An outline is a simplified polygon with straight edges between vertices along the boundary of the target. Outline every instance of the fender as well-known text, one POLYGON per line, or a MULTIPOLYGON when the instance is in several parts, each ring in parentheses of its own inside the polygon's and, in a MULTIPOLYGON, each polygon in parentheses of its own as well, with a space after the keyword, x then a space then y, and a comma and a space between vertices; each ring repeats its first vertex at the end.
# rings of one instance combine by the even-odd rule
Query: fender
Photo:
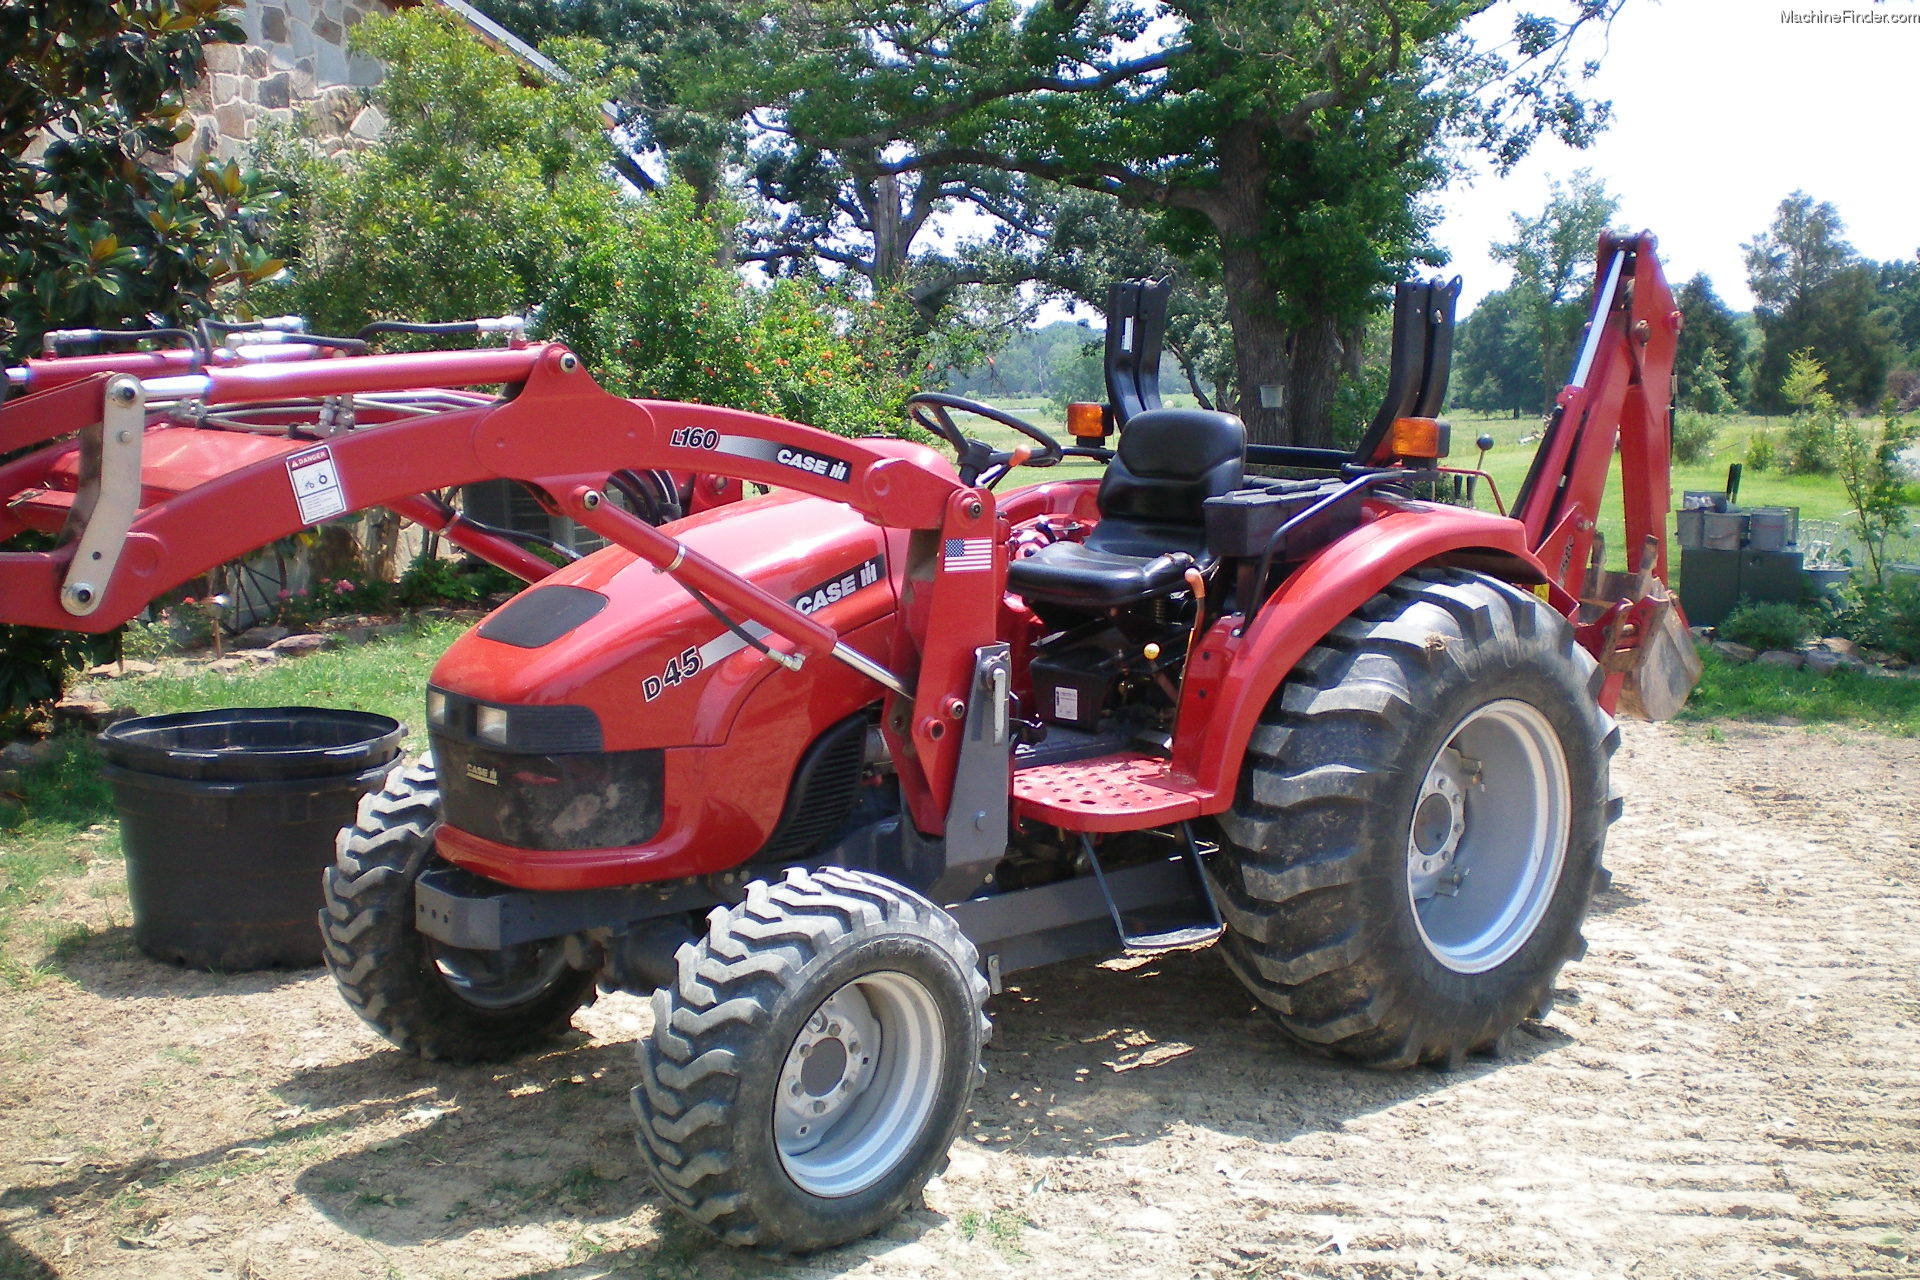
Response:
POLYGON ((1213 625, 1190 662, 1175 734, 1174 774, 1193 779, 1203 794, 1202 813, 1220 813, 1232 804, 1238 783, 1239 766, 1260 716, 1275 692, 1310 648, 1401 574, 1430 563, 1458 564, 1481 569, 1523 584, 1544 583, 1549 577, 1528 547, 1525 527, 1518 520, 1439 504, 1407 502, 1373 505, 1373 519, 1312 556, 1273 594, 1248 627, 1240 615, 1227 615, 1213 625))

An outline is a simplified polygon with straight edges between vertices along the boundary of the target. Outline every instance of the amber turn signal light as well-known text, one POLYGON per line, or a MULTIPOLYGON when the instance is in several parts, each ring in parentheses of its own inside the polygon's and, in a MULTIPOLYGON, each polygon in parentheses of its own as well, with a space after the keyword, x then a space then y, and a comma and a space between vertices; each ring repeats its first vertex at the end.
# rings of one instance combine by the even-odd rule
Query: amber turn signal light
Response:
POLYGON ((1078 439, 1102 439, 1108 434, 1106 424, 1104 406, 1096 403, 1074 402, 1067 405, 1067 423, 1070 434, 1078 439))
POLYGON ((1417 417, 1404 417, 1394 420, 1388 439, 1388 452, 1403 458, 1436 459, 1446 456, 1449 450, 1450 427, 1443 420, 1417 417))

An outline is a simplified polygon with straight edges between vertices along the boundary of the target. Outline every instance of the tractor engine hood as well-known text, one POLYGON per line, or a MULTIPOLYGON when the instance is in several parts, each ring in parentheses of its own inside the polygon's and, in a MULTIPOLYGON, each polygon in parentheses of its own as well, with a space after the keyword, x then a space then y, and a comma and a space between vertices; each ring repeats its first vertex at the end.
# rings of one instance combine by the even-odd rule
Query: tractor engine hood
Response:
MULTIPOLYGON (((429 680, 429 722, 436 739, 447 737, 514 752, 608 752, 723 742, 740 705, 761 681, 778 676, 803 703, 814 672, 783 672, 679 584, 619 547, 609 547, 561 569, 504 605, 447 649, 429 680)), ((778 492, 676 521, 667 529, 690 546, 846 634, 893 617, 906 534, 875 527, 841 504, 778 492)), ((763 629, 748 623, 746 634, 760 639, 763 629)))

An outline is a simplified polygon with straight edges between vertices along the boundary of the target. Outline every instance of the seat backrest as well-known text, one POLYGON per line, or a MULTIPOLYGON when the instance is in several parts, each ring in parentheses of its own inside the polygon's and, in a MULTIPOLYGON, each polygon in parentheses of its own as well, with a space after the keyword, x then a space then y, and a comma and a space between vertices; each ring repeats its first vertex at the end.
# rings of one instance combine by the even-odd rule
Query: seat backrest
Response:
POLYGON ((1204 526, 1204 500, 1238 489, 1243 484, 1246 442, 1244 425, 1236 415, 1197 408, 1161 408, 1136 413, 1123 430, 1097 496, 1103 522, 1114 520, 1204 526))

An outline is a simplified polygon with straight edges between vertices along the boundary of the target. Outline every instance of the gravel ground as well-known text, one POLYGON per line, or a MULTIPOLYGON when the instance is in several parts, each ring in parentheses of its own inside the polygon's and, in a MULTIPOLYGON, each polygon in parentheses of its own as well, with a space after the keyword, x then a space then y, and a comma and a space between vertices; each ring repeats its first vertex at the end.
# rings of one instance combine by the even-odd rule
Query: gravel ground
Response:
POLYGON ((1629 802, 1608 854, 1618 881, 1595 902, 1588 955, 1563 973, 1556 1010, 1504 1061, 1389 1075, 1336 1067, 1288 1050, 1209 950, 1030 973, 992 1005, 997 1030, 974 1120, 925 1205, 882 1237, 792 1264, 718 1248, 664 1214, 635 1164, 624 1100, 645 1004, 611 996, 580 1015, 572 1044, 501 1068, 448 1068, 409 1060, 363 1029, 317 972, 217 977, 162 968, 130 948, 117 854, 107 844, 49 912, 83 922, 38 984, 0 993, 0 1277, 480 1277, 953 1275, 1379 1277, 1915 1277, 1920 1261, 1920 742, 1798 728, 1629 726, 1617 769, 1629 802))

